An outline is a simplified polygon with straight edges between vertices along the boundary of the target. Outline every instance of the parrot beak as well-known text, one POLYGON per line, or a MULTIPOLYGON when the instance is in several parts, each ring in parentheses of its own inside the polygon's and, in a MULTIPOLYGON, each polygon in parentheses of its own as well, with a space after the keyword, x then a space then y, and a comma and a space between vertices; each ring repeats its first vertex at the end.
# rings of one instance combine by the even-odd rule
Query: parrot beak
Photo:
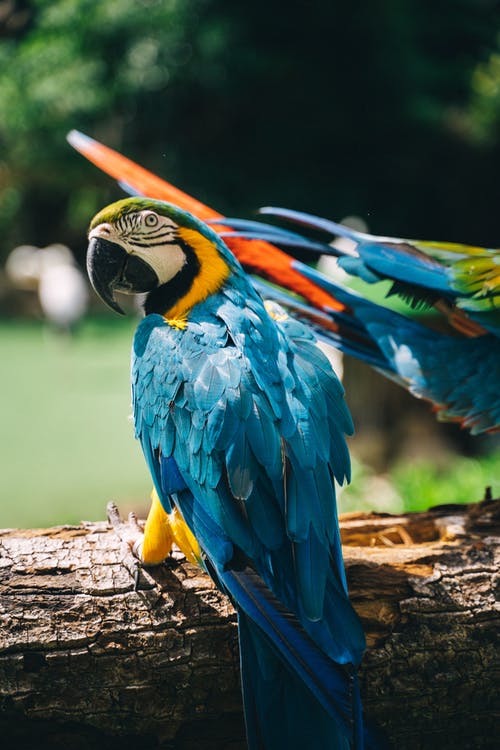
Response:
POLYGON ((154 270, 142 259, 128 253, 118 244, 100 237, 94 237, 90 239, 87 254, 87 270, 92 285, 95 291, 105 304, 118 313, 125 314, 114 298, 115 290, 130 294, 148 292, 157 287, 159 283, 158 277, 154 270))

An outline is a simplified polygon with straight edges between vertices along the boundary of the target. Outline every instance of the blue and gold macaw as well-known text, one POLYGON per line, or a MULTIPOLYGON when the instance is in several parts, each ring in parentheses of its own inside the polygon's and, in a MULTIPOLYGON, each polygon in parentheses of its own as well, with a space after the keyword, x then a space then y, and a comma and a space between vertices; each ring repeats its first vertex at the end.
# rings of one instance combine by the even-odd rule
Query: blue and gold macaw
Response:
POLYGON ((203 565, 220 588, 230 596, 238 613, 244 703, 248 742, 251 750, 362 748, 365 740, 356 673, 364 648, 363 631, 348 598, 336 510, 334 481, 349 479, 349 456, 344 436, 353 430, 342 387, 309 327, 289 316, 273 302, 267 308, 242 268, 218 234, 194 216, 165 202, 131 197, 108 206, 95 216, 89 229, 88 272, 96 293, 115 311, 122 312, 113 292, 146 293, 145 316, 135 333, 132 356, 132 384, 134 423, 154 484, 153 502, 142 540, 136 539, 135 549, 145 563, 157 563, 168 555, 173 540, 203 565))
POLYGON ((341 269, 370 283, 390 280, 392 284, 389 294, 397 294, 415 307, 432 305, 445 316, 449 331, 435 330, 358 295, 318 271, 298 261, 292 262, 292 268, 333 296, 344 307, 340 311, 301 304, 287 294, 270 289, 268 295, 279 300, 302 318, 309 319, 317 328, 318 334, 346 352, 368 362, 421 398, 431 401, 440 419, 457 422, 474 434, 499 431, 500 427, 500 251, 451 243, 426 242, 368 235, 328 220, 288 209, 264 208, 261 213, 284 219, 326 235, 322 241, 260 222, 226 219, 234 234, 247 239, 262 238, 277 245, 311 251, 314 256, 328 254, 336 256, 341 269), (354 256, 328 243, 336 236, 346 237, 356 243, 354 256), (336 330, 328 326, 332 321, 338 326, 336 330))

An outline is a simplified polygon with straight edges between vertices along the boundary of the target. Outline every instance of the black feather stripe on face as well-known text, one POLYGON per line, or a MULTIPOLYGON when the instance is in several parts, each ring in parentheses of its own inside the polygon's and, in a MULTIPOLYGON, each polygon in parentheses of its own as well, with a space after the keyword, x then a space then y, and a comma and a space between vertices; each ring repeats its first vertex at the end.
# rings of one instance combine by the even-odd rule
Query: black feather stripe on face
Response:
POLYGON ((144 304, 144 308, 146 315, 153 313, 164 314, 183 298, 189 291, 200 269, 200 263, 196 254, 192 248, 178 236, 175 244, 181 247, 186 257, 186 262, 179 272, 168 282, 158 287, 149 293, 144 304))

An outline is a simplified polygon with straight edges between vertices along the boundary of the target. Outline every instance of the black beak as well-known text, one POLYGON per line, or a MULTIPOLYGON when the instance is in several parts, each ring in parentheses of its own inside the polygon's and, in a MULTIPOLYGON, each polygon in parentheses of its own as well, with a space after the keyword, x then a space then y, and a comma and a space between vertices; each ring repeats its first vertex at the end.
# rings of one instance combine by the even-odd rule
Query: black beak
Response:
POLYGON ((137 256, 128 254, 120 245, 99 237, 95 237, 90 240, 87 253, 87 269, 90 280, 95 291, 105 304, 118 313, 125 314, 114 298, 114 291, 118 290, 126 293, 142 293, 150 291, 158 286, 159 280, 156 273, 147 263, 137 256))

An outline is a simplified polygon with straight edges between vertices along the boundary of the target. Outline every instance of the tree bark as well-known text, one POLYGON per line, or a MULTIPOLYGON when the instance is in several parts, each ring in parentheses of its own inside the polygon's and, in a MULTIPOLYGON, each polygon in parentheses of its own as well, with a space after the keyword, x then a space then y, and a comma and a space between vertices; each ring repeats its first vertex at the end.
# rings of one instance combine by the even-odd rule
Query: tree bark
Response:
MULTIPOLYGON (((115 749, 135 739, 143 750, 238 750, 245 747, 239 687, 238 647, 234 610, 206 576, 179 556, 156 569, 141 570, 138 591, 134 591, 135 560, 106 523, 85 523, 78 527, 0 532, 0 733, 3 747, 30 748, 115 749)), ((497 584, 500 501, 487 500, 475 506, 447 506, 425 513, 400 516, 352 515, 341 519, 345 560, 352 602, 362 618, 369 645, 360 673, 366 715, 385 730, 395 749, 417 750, 497 747, 495 704, 495 632, 498 622, 495 594, 497 584)))

